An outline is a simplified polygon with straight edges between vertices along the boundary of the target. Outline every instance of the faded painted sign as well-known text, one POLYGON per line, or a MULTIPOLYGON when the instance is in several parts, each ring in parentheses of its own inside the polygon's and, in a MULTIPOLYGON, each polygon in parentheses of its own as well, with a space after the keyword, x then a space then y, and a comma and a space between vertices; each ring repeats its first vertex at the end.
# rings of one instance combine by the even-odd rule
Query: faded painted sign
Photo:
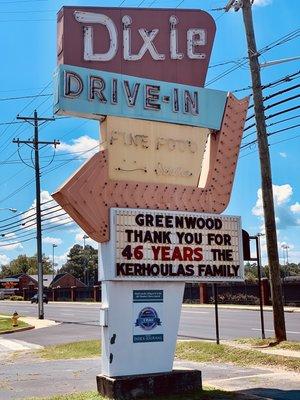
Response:
POLYGON ((215 25, 213 17, 201 10, 122 8, 82 7, 63 7, 58 14, 57 41, 58 39, 57 53, 58 63, 128 75, 196 86, 204 86, 208 66, 215 34, 215 25))
POLYGON ((104 116, 109 115, 181 124, 219 130, 221 125, 227 97, 227 92, 185 85, 135 77, 103 71, 94 70, 66 65, 59 65, 56 76, 54 113, 71 115, 93 119, 100 119, 104 116))

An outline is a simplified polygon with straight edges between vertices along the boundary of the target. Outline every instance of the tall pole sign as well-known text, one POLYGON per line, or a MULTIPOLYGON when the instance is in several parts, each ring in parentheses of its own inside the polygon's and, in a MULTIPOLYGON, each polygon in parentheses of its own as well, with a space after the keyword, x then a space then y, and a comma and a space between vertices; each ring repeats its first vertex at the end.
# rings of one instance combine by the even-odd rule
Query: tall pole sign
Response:
POLYGON ((248 99, 237 100, 231 93, 203 88, 215 33, 215 25, 211 16, 201 10, 139 9, 87 7, 63 7, 58 14, 58 66, 55 76, 55 113, 99 120, 102 140, 99 152, 84 164, 53 196, 58 202, 91 238, 99 242, 99 278, 102 282, 102 307, 100 313, 100 321, 102 328, 102 374, 97 377, 98 390, 103 395, 118 399, 131 394, 135 397, 138 389, 141 397, 179 393, 201 387, 201 373, 197 371, 172 371, 184 284, 188 281, 199 282, 240 281, 244 279, 240 217, 219 215, 226 209, 230 198, 248 103, 248 99))

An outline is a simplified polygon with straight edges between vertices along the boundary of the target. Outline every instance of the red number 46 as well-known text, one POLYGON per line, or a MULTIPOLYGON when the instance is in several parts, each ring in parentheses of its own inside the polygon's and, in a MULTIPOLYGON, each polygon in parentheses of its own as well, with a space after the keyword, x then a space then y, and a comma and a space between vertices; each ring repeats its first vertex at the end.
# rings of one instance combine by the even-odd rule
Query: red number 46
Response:
POLYGON ((127 258, 127 260, 131 260, 133 256, 134 259, 141 260, 143 257, 143 246, 141 245, 137 246, 134 248, 133 249, 133 253, 132 250, 131 245, 127 245, 123 250, 121 254, 122 254, 122 256, 127 258))

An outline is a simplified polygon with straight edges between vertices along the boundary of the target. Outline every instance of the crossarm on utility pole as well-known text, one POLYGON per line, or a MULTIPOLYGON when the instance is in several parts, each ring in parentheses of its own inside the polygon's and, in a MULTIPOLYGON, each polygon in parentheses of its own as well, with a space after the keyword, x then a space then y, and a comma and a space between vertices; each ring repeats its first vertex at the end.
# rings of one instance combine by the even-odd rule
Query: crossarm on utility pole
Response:
POLYGON ((56 147, 60 142, 55 140, 56 141, 49 142, 43 141, 39 142, 39 130, 39 122, 53 121, 55 118, 46 118, 38 117, 36 109, 34 112, 34 117, 23 117, 17 116, 17 119, 21 119, 27 122, 33 121, 34 131, 34 139, 32 140, 22 141, 18 139, 14 139, 13 142, 19 145, 22 144, 26 144, 33 148, 35 156, 34 168, 35 168, 36 197, 36 209, 37 249, 37 259, 38 281, 38 319, 44 319, 43 292, 43 276, 42 253, 42 237, 41 214, 40 184, 40 177, 39 154, 39 144, 48 145, 53 145, 56 147))

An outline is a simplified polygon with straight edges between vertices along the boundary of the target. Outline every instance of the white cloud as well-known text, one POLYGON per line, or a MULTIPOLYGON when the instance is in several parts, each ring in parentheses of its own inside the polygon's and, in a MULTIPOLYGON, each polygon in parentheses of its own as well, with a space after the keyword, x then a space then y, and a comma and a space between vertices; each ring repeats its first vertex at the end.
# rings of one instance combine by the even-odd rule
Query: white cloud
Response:
POLYGON ((253 4, 257 6, 267 6, 271 4, 272 2, 272 0, 254 0, 254 3, 253 4))
POLYGON ((58 238, 50 237, 46 237, 44 238, 43 239, 43 243, 51 244, 60 245, 62 244, 62 239, 58 238))
POLYGON ((288 155, 284 152, 280 152, 279 154, 282 158, 286 158, 287 156, 288 155))
MULTIPOLYGON (((84 243, 83 236, 87 234, 80 228, 79 227, 75 236, 75 242, 83 246, 84 243)), ((86 238, 88 239, 85 239, 85 243, 92 246, 93 247, 97 249, 98 247, 98 243, 90 238, 86 238)))
MULTIPOLYGON (((42 226, 43 224, 45 229, 46 229, 54 225, 64 225, 65 223, 72 222, 72 220, 56 202, 52 198, 48 191, 42 191, 41 194, 42 226)), ((36 198, 32 204, 28 211, 22 215, 22 225, 24 228, 29 230, 36 229, 35 212, 36 214, 36 198)))
MULTIPOLYGON (((286 185, 273 185, 273 192, 274 202, 275 208, 281 205, 283 205, 289 201, 293 193, 293 189, 292 188, 289 184, 284 184, 286 185)), ((263 216, 263 212, 262 191, 260 187, 257 192, 257 200, 255 205, 252 210, 252 213, 257 216, 261 217, 263 216)))
POLYGON ((0 254, 0 265, 6 265, 10 262, 10 258, 4 254, 0 254))
POLYGON ((99 151, 99 140, 94 139, 87 135, 85 135, 78 138, 72 140, 72 144, 68 144, 63 142, 61 142, 60 146, 57 147, 57 151, 64 151, 73 154, 77 157, 81 159, 85 159, 89 158, 94 154, 99 151))
POLYGON ((9 233, 4 235, 5 240, 1 240, 0 243, 0 249, 3 250, 9 251, 17 249, 22 249, 23 247, 21 243, 19 242, 15 233, 9 233))
MULTIPOLYGON (((276 219, 277 229, 286 229, 287 227, 298 226, 300 225, 300 219, 294 214, 300 211, 300 204, 297 202, 289 207, 289 203, 293 194, 293 190, 290 184, 283 185, 273 185, 274 206, 275 208, 276 219)), ((264 225, 262 197, 262 192, 260 188, 257 192, 257 198, 256 203, 252 210, 253 215, 258 216, 261 220, 263 225, 264 225)), ((261 231, 264 233, 264 230, 261 231)))
POLYGON ((296 202, 296 203, 290 206, 290 210, 294 213, 300 213, 300 203, 298 202, 296 202))
POLYGON ((62 265, 67 261, 67 257, 70 249, 69 248, 66 252, 60 255, 55 255, 54 260, 55 260, 55 264, 58 264, 55 267, 56 270, 60 268, 61 268, 62 265))

